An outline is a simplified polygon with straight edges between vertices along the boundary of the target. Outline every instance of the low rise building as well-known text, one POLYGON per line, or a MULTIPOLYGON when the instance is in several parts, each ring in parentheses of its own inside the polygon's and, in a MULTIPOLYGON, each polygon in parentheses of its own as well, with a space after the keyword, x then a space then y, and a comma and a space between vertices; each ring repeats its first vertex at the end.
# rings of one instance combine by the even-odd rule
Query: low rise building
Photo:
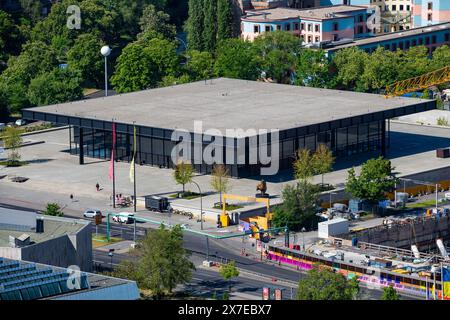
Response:
POLYGON ((369 53, 375 51, 377 47, 383 47, 387 50, 395 51, 398 50, 407 50, 412 47, 419 46, 424 46, 428 48, 430 54, 437 48, 443 45, 450 45, 450 22, 431 26, 416 28, 408 30, 387 34, 375 36, 370 38, 353 40, 354 41, 337 42, 331 43, 323 47, 329 56, 342 49, 350 47, 358 47, 369 53))
POLYGON ((30 262, 0 258, 0 301, 9 300, 136 300, 140 298, 139 290, 135 281, 131 281, 97 274, 82 272, 76 269, 64 268, 30 262))
POLYGON ((0 208, 0 257, 18 260, 23 260, 63 267, 68 267, 74 265, 78 266, 82 271, 92 271, 92 229, 89 221, 80 219, 73 219, 40 215, 32 212, 0 208))

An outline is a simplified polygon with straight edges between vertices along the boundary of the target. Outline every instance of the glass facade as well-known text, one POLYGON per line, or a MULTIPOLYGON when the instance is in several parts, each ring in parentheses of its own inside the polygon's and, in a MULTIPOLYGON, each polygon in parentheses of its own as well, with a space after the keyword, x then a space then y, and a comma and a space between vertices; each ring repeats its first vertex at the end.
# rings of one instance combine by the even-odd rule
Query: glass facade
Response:
MULTIPOLYGON (((313 133, 299 134, 299 130, 293 129, 280 132, 279 149, 280 169, 291 168, 297 150, 307 148, 314 152, 319 144, 325 144, 338 157, 344 157, 369 151, 382 150, 383 146, 389 147, 389 125, 386 129, 385 121, 389 124, 388 119, 353 125, 346 127, 329 129, 313 133)), ((149 130, 142 127, 137 128, 137 155, 136 164, 157 166, 161 168, 173 168, 174 164, 171 157, 172 151, 176 145, 176 141, 171 141, 171 131, 153 128, 149 130)), ((70 153, 74 155, 80 155, 80 131, 82 135, 83 154, 88 157, 109 160, 111 155, 112 141, 112 131, 104 128, 91 128, 72 126, 70 130, 70 153)), ((234 145, 223 146, 223 162, 227 158, 227 154, 236 153, 234 157, 234 164, 227 164, 227 168, 233 177, 245 177, 259 175, 261 164, 249 164, 250 150, 248 137, 245 142, 245 164, 237 164, 238 144, 235 139, 234 145)), ((116 147, 116 160, 130 162, 133 148, 133 135, 131 130, 124 125, 121 132, 118 124, 116 147)), ((210 174, 213 166, 201 161, 201 154, 211 142, 204 142, 199 146, 192 143, 191 162, 197 172, 210 174), (195 152, 196 149, 202 152, 195 152)))

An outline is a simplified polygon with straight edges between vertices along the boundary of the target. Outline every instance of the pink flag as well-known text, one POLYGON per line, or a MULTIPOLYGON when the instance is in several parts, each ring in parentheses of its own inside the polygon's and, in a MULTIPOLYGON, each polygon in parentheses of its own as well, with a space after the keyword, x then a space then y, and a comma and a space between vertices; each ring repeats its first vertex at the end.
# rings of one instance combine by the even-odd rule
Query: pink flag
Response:
POLYGON ((114 122, 112 124, 112 133, 113 137, 112 142, 112 148, 110 161, 109 170, 109 179, 112 180, 114 179, 114 152, 116 144, 116 126, 114 122))

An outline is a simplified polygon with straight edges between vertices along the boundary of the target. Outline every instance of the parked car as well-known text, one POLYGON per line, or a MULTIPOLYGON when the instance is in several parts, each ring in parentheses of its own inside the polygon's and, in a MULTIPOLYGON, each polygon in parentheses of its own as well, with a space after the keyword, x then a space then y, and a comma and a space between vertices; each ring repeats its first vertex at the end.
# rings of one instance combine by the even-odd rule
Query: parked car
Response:
POLYGON ((26 125, 27 123, 27 121, 23 119, 19 119, 15 121, 15 125, 20 126, 26 125))
POLYGON ((133 220, 134 214, 132 213, 125 212, 121 212, 117 215, 114 215, 113 214, 112 219, 114 222, 123 223, 129 223, 133 222, 133 220))
POLYGON ((444 198, 448 200, 450 200, 450 192, 446 193, 445 192, 444 198))
POLYGON ((83 214, 84 217, 89 218, 94 218, 98 215, 102 216, 102 214, 100 210, 91 209, 87 209, 89 210, 86 210, 83 214))

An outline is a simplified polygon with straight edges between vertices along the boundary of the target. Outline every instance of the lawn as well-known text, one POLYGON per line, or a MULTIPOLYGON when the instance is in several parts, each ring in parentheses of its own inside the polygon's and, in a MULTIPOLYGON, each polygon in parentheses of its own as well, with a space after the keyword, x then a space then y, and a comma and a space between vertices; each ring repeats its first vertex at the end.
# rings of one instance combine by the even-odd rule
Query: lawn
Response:
MULTIPOLYGON (((226 211, 231 211, 244 208, 243 206, 231 204, 231 205, 230 204, 226 205, 226 211)), ((215 205, 213 208, 216 209, 222 209, 222 206, 215 205)))
POLYGON ((427 201, 419 202, 408 204, 405 206, 408 208, 422 208, 431 207, 436 205, 436 201, 434 200, 429 200, 427 201))
POLYGON ((0 161, 0 165, 2 166, 11 167, 19 167, 29 164, 25 161, 16 161, 12 162, 8 160, 4 161, 0 161))
POLYGON ((96 237, 93 234, 92 240, 92 244, 93 248, 96 248, 107 245, 122 241, 122 239, 120 238, 115 237, 111 237, 109 242, 107 241, 107 237, 104 235, 100 235, 96 237))

